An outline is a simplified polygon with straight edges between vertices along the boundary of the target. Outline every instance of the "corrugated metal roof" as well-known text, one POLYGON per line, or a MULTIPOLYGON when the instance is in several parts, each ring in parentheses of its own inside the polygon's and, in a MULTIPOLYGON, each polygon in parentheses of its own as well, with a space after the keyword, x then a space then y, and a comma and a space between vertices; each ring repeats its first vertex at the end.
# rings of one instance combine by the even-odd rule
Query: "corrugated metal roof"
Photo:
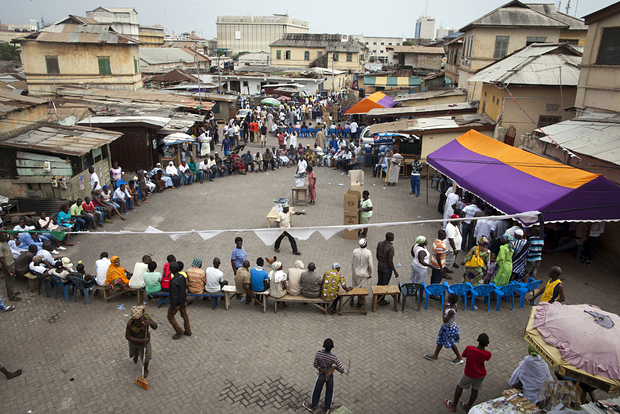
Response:
POLYGON ((587 30, 588 26, 584 22, 583 20, 558 11, 555 5, 546 3, 541 4, 533 3, 527 3, 526 5, 536 11, 554 19, 569 25, 568 30, 587 30))
MULTIPOLYGON (((371 109, 366 116, 372 117, 373 116, 377 117, 384 116, 409 116, 422 113, 442 111, 458 111, 468 109, 476 110, 478 105, 473 105, 469 102, 460 102, 462 103, 448 104, 428 105, 424 106, 414 107, 379 108, 371 109)), ((476 100, 471 102, 477 102, 476 100)))
POLYGON ((138 40, 118 33, 111 28, 108 24, 103 24, 78 16, 70 16, 53 25, 18 40, 21 41, 31 41, 35 40, 41 42, 80 43, 128 44, 142 44, 138 40))
POLYGON ((509 26, 520 27, 548 27, 568 29, 569 25, 547 16, 534 10, 526 5, 518 1, 511 1, 463 27, 459 31, 463 32, 472 27, 488 27, 501 26, 505 27, 509 26))
POLYGON ((285 33, 282 38, 270 44, 270 46, 319 48, 324 48, 328 51, 335 51, 358 52, 363 48, 357 41, 347 40, 342 42, 343 36, 338 34, 323 34, 301 33, 285 33))
POLYGON ((38 105, 47 103, 49 100, 27 96, 23 96, 17 93, 0 90, 0 115, 10 112, 38 105))
POLYGON ((581 54, 570 46, 559 44, 543 44, 530 45, 498 61, 483 69, 475 75, 468 79, 468 82, 483 82, 490 83, 499 81, 508 84, 537 85, 551 85, 577 86, 579 78, 581 58, 581 54))
MULTIPOLYGON (((544 127, 544 132, 549 135, 552 139, 565 148, 575 152, 593 157, 616 164, 620 164, 620 115, 614 114, 593 113, 588 115, 544 127)), ((544 136, 539 140, 551 143, 551 141, 548 137, 544 136)))
POLYGON ((87 118, 77 123, 80 125, 86 126, 90 124, 101 125, 120 125, 128 123, 144 123, 161 128, 168 124, 171 118, 148 116, 95 116, 87 118))
POLYGON ((150 65, 152 65, 179 62, 190 63, 194 63, 195 61, 193 57, 179 48, 140 48, 140 59, 150 65))
POLYGON ((43 151, 51 153, 79 156, 83 155, 94 149, 98 148, 115 140, 122 136, 122 133, 107 131, 102 129, 78 126, 65 127, 56 125, 52 126, 44 126, 12 138, 0 142, 1 146, 15 147, 20 148, 43 151))
POLYGON ((410 94, 398 95, 393 99, 397 102, 407 101, 412 100, 424 100, 433 98, 453 96, 462 96, 468 94, 464 88, 455 88, 453 89, 439 90, 410 94))
POLYGON ((439 54, 443 55, 445 52, 443 47, 431 47, 414 45, 410 46, 391 46, 387 45, 385 49, 393 49, 395 53, 403 53, 426 54, 439 54))
POLYGON ((493 128, 494 122, 487 114, 473 114, 469 115, 463 115, 436 117, 409 119, 392 122, 375 124, 371 126, 370 133, 395 132, 414 134, 423 133, 427 131, 450 129, 457 129, 466 130, 478 127, 485 129, 493 128))

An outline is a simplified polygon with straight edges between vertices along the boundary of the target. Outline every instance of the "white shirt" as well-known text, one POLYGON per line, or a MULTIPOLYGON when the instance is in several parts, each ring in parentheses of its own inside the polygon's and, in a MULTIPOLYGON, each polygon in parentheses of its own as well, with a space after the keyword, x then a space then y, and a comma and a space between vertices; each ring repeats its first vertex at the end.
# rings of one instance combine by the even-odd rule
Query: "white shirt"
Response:
POLYGON ((302 174, 306 172, 307 164, 307 162, 303 159, 298 162, 298 174, 302 174))
POLYGON ((114 193, 114 198, 121 200, 123 200, 131 198, 129 194, 128 195, 127 190, 123 191, 122 191, 120 187, 116 189, 114 193))
POLYGON ((47 271, 47 268, 45 266, 41 265, 35 265, 32 261, 29 265, 29 269, 32 271, 42 274, 47 271))
POLYGON ((358 128, 358 124, 354 121, 353 121, 350 126, 350 129, 351 133, 356 133, 358 128))
POLYGON ((287 276, 285 272, 283 270, 279 270, 274 272, 275 271, 270 272, 269 276, 270 282, 277 283, 279 283, 286 280, 287 276))
POLYGON ((90 182, 91 190, 96 189, 98 190, 102 188, 100 182, 98 175, 94 172, 91 174, 90 175, 90 182))
POLYGON ((187 164, 184 166, 182 163, 178 168, 179 172, 183 174, 187 171, 189 170, 189 165, 187 164))
POLYGON ((296 148, 296 134, 295 132, 290 135, 290 140, 289 145, 294 145, 292 146, 296 148))
POLYGON ((280 225, 279 228, 290 228, 291 226, 291 218, 293 213, 289 210, 289 212, 287 213, 281 212, 277 214, 276 222, 278 223, 279 221, 280 225))
MULTIPOLYGON (((473 217, 476 213, 481 211, 481 210, 478 206, 474 204, 470 204, 463 208, 463 212, 465 213, 465 218, 469 218, 473 217)), ((469 224, 470 224, 472 220, 467 220, 463 222, 469 224)))
POLYGON ((214 267, 208 267, 206 270, 206 279, 205 290, 210 293, 218 293, 221 289, 220 282, 223 282, 224 280, 222 271, 214 267))
POLYGON ((490 234, 492 227, 492 221, 487 219, 479 219, 481 220, 477 220, 476 225, 474 232, 474 239, 477 240, 480 236, 484 236, 490 239, 490 234))
POLYGON ((175 165, 171 165, 169 164, 166 168, 166 174, 170 176, 173 175, 178 175, 178 173, 176 167, 173 166, 175 165))
POLYGON ((109 258, 101 258, 95 262, 96 276, 95 280, 98 286, 104 286, 107 276, 107 271, 111 263, 109 258))
MULTIPOLYGON (((513 226, 506 230, 504 234, 505 234, 509 235, 514 238, 515 231, 519 229, 522 229, 518 226, 513 226)), ((502 236, 501 234, 497 234, 496 237, 500 237, 502 236)))
POLYGON ((453 239, 456 250, 460 250, 462 243, 462 237, 458 227, 451 222, 446 224, 446 239, 445 243, 449 250, 454 251, 448 239, 453 239))
POLYGON ((137 262, 134 267, 132 276, 129 281, 129 287, 133 289, 141 289, 145 287, 145 283, 143 278, 143 274, 148 271, 148 265, 142 262, 137 262))
POLYGON ((603 234, 605 225, 605 222, 596 222, 591 225, 591 226, 589 234, 589 237, 599 237, 603 234))
POLYGON ((48 263, 52 266, 55 266, 55 261, 52 256, 50 252, 44 249, 40 249, 37 253, 37 255, 42 256, 44 257, 44 261, 48 263))

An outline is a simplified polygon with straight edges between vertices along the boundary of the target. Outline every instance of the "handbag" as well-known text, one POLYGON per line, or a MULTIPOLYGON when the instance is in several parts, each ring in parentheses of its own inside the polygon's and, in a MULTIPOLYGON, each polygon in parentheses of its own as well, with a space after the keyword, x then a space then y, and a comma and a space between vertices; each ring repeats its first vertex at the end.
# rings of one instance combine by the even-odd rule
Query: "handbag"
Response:
POLYGON ((484 261, 480 256, 479 252, 479 248, 480 247, 476 246, 474 256, 473 254, 470 260, 469 260, 465 263, 466 267, 483 267, 484 265, 484 261))

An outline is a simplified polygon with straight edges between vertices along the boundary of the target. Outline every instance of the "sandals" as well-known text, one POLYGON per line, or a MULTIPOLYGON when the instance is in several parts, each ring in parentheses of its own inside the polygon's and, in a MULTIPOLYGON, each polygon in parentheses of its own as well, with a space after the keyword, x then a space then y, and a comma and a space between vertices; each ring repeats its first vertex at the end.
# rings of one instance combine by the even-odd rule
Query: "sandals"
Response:
POLYGON ((453 359, 453 360, 449 362, 453 365, 457 365, 465 363, 463 359, 459 360, 453 359))
POLYGON ((181 338, 183 334, 181 333, 176 333, 172 338, 173 340, 177 340, 181 338))
POLYGON ((313 412, 316 408, 317 407, 313 408, 310 407, 312 407, 310 403, 306 402, 305 401, 302 405, 305 409, 311 412, 313 412))
POLYGON ((467 412, 469 412, 469 408, 468 410, 467 405, 465 402, 461 402, 460 404, 463 409, 467 412))
POLYGON ((427 354, 425 354, 424 357, 426 359, 433 362, 437 362, 437 360, 432 358, 433 357, 427 354))
POLYGON ((6 306, 3 312, 7 312, 11 311, 15 309, 15 306, 11 306, 13 305, 9 306, 6 306))
POLYGON ((444 402, 445 406, 452 412, 456 412, 456 408, 452 408, 451 403, 452 402, 448 399, 445 399, 444 402))

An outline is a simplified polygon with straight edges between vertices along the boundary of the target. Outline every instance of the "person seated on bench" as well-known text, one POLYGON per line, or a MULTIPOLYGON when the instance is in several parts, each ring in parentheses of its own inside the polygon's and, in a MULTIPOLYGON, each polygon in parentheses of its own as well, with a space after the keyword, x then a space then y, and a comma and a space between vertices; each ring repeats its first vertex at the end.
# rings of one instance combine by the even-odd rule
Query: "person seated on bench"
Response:
POLYGON ((148 271, 148 265, 152 260, 150 256, 146 255, 142 257, 142 262, 136 262, 132 276, 129 282, 129 287, 133 289, 145 289, 145 283, 143 278, 143 274, 148 271))
POLYGON ((85 288, 89 288, 95 285, 96 284, 95 277, 87 273, 86 273, 84 264, 82 263, 78 263, 76 267, 76 271, 71 275, 83 280, 84 282, 84 286, 85 288))
POLYGON ((37 246, 33 245, 29 246, 27 251, 23 252, 20 256, 15 259, 14 266, 14 272, 16 276, 25 276, 25 274, 29 272, 29 267, 32 262, 33 258, 37 255, 37 246))
POLYGON ((331 302, 331 313, 333 314, 336 312, 338 303, 340 301, 340 297, 338 294, 340 287, 347 291, 352 290, 352 287, 347 287, 344 276, 340 272, 341 267, 339 263, 333 263, 331 271, 326 272, 323 276, 322 292, 321 295, 324 300, 331 302))
POLYGON ((143 279, 145 283, 145 291, 151 296, 155 293, 159 292, 163 289, 161 288, 162 274, 159 272, 154 272, 157 268, 157 264, 154 260, 148 263, 148 271, 143 274, 143 279))
POLYGON ((295 260, 295 268, 289 268, 287 277, 286 290, 289 295, 296 296, 300 295, 302 290, 301 283, 301 275, 304 271, 304 263, 300 260, 295 260))
POLYGON ((206 279, 205 290, 209 293, 217 293, 221 291, 222 287, 228 284, 228 281, 224 280, 223 273, 219 268, 220 264, 220 259, 216 257, 213 260, 213 267, 209 267, 206 271, 206 279))
POLYGON ((308 270, 302 273, 300 277, 301 287, 301 293, 304 297, 309 298, 316 298, 320 297, 323 279, 321 275, 316 273, 315 274, 316 265, 311 261, 308 265, 308 270))
POLYGON ((280 261, 275 261, 272 265, 273 270, 269 274, 270 296, 274 298, 280 298, 286 295, 286 289, 287 285, 286 280, 286 273, 282 270, 283 266, 280 261))
POLYGON ((236 293, 238 297, 246 296, 241 301, 245 300, 246 304, 251 303, 251 300, 254 296, 251 290, 250 283, 250 264, 249 260, 244 260, 242 267, 238 268, 235 277, 235 283, 236 293))
POLYGON ((111 263, 107 252, 102 252, 100 255, 100 259, 95 262, 96 276, 95 280, 98 286, 106 286, 107 272, 109 267, 111 263))
POLYGON ((191 267, 187 270, 188 280, 188 289, 189 293, 194 294, 203 294, 205 289, 206 281, 206 276, 205 271, 201 269, 202 265, 202 260, 198 258, 195 258, 192 263, 191 267))
POLYGON ((106 285, 110 290, 117 291, 121 291, 125 294, 129 289, 129 276, 125 268, 120 268, 120 258, 117 256, 113 256, 111 259, 111 264, 107 270, 106 285))
POLYGON ((46 280, 50 279, 49 270, 51 267, 43 262, 43 256, 34 256, 29 266, 30 271, 36 274, 41 274, 44 278, 46 280))
POLYGON ((263 292, 269 288, 269 274, 263 269, 264 261, 262 257, 259 257, 256 262, 256 267, 252 268, 250 272, 251 278, 251 290, 254 292, 263 292))

